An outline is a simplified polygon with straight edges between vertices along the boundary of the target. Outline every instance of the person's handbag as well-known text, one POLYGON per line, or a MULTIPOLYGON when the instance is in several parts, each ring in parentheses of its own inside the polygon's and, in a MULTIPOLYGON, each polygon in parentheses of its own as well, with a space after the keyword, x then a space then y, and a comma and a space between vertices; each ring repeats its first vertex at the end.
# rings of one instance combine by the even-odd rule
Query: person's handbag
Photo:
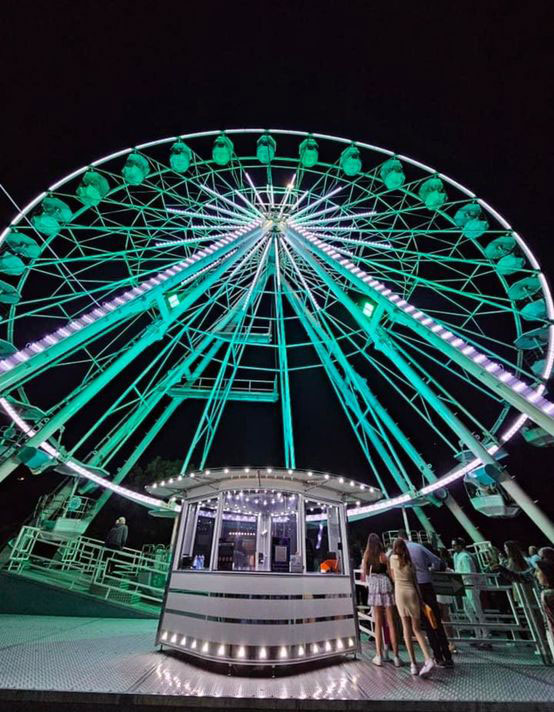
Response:
POLYGON ((424 602, 419 585, 417 581, 417 578, 414 570, 412 570, 413 576, 413 581, 418 597, 419 597, 420 605, 424 615, 432 629, 435 630, 438 628, 438 622, 434 612, 432 608, 428 604, 424 602))
POLYGON ((438 622, 434 613, 433 609, 426 603, 421 600, 421 606, 424 614, 428 622, 432 629, 436 630, 438 627, 438 622))

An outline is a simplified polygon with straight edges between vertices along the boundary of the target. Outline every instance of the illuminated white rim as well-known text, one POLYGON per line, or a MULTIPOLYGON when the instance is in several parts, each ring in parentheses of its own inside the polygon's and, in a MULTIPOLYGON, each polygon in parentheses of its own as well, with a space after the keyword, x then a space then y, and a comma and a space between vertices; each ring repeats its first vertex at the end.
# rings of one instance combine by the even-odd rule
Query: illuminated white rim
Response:
MULTIPOLYGON (((483 209, 496 219, 505 229, 509 230, 537 273, 541 285, 549 320, 553 322, 549 328, 548 348, 545 359, 545 364, 541 377, 544 382, 548 380, 554 364, 554 302, 546 279, 534 254, 522 238, 498 212, 468 189, 448 176, 412 158, 375 145, 340 137, 324 134, 294 130, 278 129, 244 128, 224 130, 224 134, 252 134, 267 133, 310 137, 346 144, 352 144, 388 156, 393 156, 422 170, 439 177, 472 199, 476 199, 483 209)), ((478 457, 468 463, 455 467, 432 483, 418 490, 349 511, 348 517, 367 516, 412 502, 452 483, 483 463, 478 457)), ((146 496, 116 484, 86 469, 82 464, 70 459, 64 462, 79 475, 126 498, 148 507, 163 507, 179 512, 180 506, 166 504, 161 500, 146 496)), ((49 192, 59 189, 62 185, 89 170, 91 166, 97 166, 133 151, 173 142, 178 139, 191 139, 219 135, 220 129, 168 137, 127 148, 107 155, 69 174, 49 187, 49 192)), ((0 234, 0 246, 12 228, 16 225, 48 194, 45 190, 24 207, 0 234)), ((21 430, 30 437, 34 434, 33 428, 20 417, 5 398, 0 398, 0 405, 4 411, 21 430)), ((528 419, 527 415, 520 415, 500 433, 500 439, 504 444, 517 433, 528 419)), ((49 455, 58 459, 62 454, 53 446, 44 441, 39 447, 49 455)), ((537 387, 537 394, 543 394, 547 386, 543 383, 537 387)), ((487 449, 492 456, 498 451, 499 446, 494 445, 487 449)))

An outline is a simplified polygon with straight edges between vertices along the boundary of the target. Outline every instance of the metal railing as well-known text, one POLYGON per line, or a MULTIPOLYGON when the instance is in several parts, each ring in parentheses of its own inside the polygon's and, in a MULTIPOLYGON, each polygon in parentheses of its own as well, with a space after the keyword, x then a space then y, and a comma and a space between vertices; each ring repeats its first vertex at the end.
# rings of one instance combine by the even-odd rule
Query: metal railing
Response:
MULTIPOLYGON (((276 380, 248 379, 233 379, 232 384, 232 390, 249 393, 271 393, 275 391, 276 387, 276 380)), ((187 387, 193 390, 200 389, 212 389, 217 379, 210 377, 201 377, 187 387)), ((229 379, 223 379, 221 384, 224 389, 229 383, 229 379)))
POLYGON ((25 526, 20 530, 5 568, 12 573, 38 575, 69 590, 84 590, 97 597, 135 605, 145 604, 157 606, 161 604, 169 566, 167 558, 129 548, 118 550, 106 548, 101 540, 80 536, 68 540, 52 539, 51 534, 37 527, 25 526))
MULTIPOLYGON (((411 530, 407 532, 409 540, 424 545, 428 545, 432 544, 431 537, 426 531, 418 530, 411 530)), ((398 537, 401 530, 390 530, 383 533, 382 537, 384 546, 387 550, 391 548, 395 539, 398 537)))
MULTIPOLYGON (((496 646, 523 646, 533 648, 545 664, 552 664, 554 658, 547 638, 544 618, 540 604, 538 586, 533 583, 506 584, 500 575, 491 573, 459 574, 451 572, 433 572, 434 586, 440 590, 441 579, 445 590, 455 591, 457 583, 460 590, 457 595, 443 594, 448 602, 442 603, 443 623, 449 640, 453 642, 490 643, 496 646), (477 598, 480 605, 475 608, 463 600, 468 594, 477 598), (482 606, 481 592, 490 599, 486 606, 482 606)), ((355 570, 355 579, 358 595, 358 614, 360 629, 370 637, 374 637, 373 622, 371 607, 367 606, 366 582, 360 580, 361 570, 355 570)))

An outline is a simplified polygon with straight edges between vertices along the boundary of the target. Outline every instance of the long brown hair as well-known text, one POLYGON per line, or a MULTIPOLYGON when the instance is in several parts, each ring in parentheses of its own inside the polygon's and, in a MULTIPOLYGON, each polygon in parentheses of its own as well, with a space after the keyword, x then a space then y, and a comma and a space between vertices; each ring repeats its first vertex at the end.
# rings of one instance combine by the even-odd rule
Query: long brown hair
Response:
POLYGON ((362 569, 367 576, 367 574, 370 566, 380 564, 381 555, 385 552, 381 538, 375 533, 370 533, 368 537, 367 544, 363 555, 362 564, 362 569))
POLYGON ((513 540, 509 540, 504 543, 505 550, 508 560, 507 564, 509 569, 517 572, 524 571, 530 567, 525 559, 519 543, 513 540))
POLYGON ((401 538, 398 538, 394 540, 392 552, 397 556, 399 560, 399 565, 401 569, 407 566, 413 567, 412 561, 405 540, 401 538))

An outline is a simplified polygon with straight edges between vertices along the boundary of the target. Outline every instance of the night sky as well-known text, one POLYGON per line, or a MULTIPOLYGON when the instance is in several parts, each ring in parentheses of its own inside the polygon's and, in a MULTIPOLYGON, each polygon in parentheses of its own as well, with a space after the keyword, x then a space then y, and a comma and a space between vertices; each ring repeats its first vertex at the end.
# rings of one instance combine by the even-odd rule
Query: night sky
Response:
MULTIPOLYGON (((553 121, 551 3, 467 2, 279 2, 62 2, 9 2, 2 5, 3 40, 0 46, 2 125, 0 180, 19 206, 25 204, 47 186, 78 167, 115 150, 164 136, 210 129, 265 126, 330 133, 380 145, 437 167, 486 199, 525 237, 551 281, 554 276, 551 203, 551 129, 553 121)), ((311 373, 300 386, 302 419, 298 434, 299 465, 343 473, 365 480, 367 468, 334 397, 321 374, 311 373)), ((212 465, 238 462, 281 463, 281 437, 277 409, 256 406, 256 417, 232 404, 211 457, 212 465), (252 449, 245 454, 243 428, 248 427, 252 449)), ((534 449, 517 436, 510 445, 509 470, 552 516, 552 450, 534 449)), ((55 475, 32 478, 24 472, 23 482, 13 474, 0 488, 4 537, 31 508, 38 494, 51 490, 55 475)), ((183 455, 182 441, 170 430, 145 454, 144 463, 156 455, 177 459, 183 455)), ((500 542, 507 524, 474 514, 458 484, 459 500, 485 533, 500 542)), ((542 541, 533 525, 521 515, 509 529, 524 541, 542 541)), ((360 532, 400 526, 398 511, 364 522, 360 532)), ((432 509, 429 514, 448 537, 461 533, 449 514, 432 509)), ((12 218, 15 211, 4 195, 0 195, 0 224, 12 218)), ((131 505, 125 507, 131 522, 131 545, 141 543, 132 521, 141 515, 131 505)), ((101 529, 118 509, 115 502, 97 526, 101 529)))

